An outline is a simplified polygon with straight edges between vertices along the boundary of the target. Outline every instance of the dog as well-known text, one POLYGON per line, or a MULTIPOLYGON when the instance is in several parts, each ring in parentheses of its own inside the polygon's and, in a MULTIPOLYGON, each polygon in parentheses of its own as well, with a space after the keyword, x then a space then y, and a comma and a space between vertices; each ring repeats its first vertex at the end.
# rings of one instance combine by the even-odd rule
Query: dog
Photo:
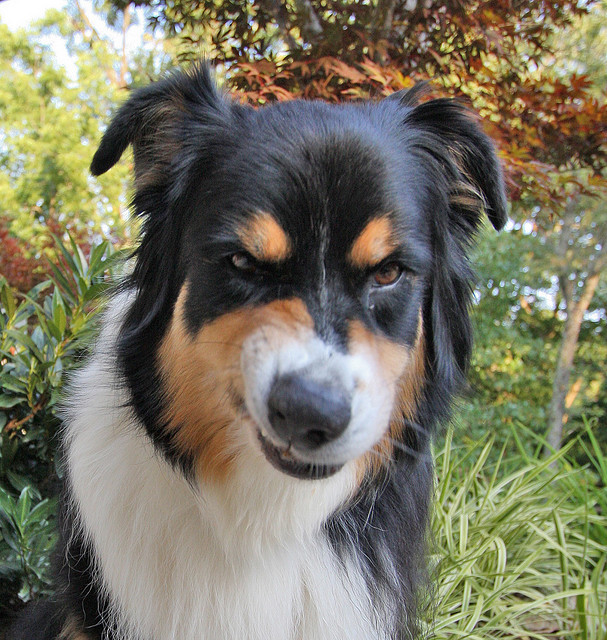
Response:
POLYGON ((447 421, 453 397, 462 386, 470 357, 472 273, 467 255, 485 214, 498 231, 507 221, 504 181, 494 146, 468 108, 448 99, 422 101, 419 87, 380 100, 338 105, 294 100, 255 109, 233 101, 218 89, 207 66, 197 66, 135 91, 113 118, 91 163, 95 177, 109 170, 131 144, 134 156, 134 211, 143 221, 133 272, 108 305, 91 359, 72 379, 66 407, 64 442, 65 478, 55 597, 34 607, 14 637, 49 640, 403 640, 421 635, 420 610, 426 599, 426 540, 433 479, 430 440, 438 425, 447 421))

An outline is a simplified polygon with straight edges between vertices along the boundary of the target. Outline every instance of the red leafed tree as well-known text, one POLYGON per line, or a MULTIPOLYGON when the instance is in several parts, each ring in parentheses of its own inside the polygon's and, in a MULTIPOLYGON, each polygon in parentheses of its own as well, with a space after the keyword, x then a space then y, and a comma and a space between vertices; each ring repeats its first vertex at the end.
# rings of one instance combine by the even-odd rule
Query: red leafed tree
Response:
POLYGON ((36 284, 44 279, 44 274, 41 263, 39 259, 27 257, 26 249, 20 241, 10 233, 6 225, 0 224, 0 275, 5 278, 11 286, 21 291, 28 291, 36 284))

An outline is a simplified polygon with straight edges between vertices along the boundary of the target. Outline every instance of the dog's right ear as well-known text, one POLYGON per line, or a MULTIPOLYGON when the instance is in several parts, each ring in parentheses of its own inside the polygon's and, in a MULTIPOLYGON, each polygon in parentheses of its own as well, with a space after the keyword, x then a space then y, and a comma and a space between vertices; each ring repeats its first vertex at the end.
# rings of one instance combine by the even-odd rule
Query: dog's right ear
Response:
POLYGON ((217 89, 207 65, 197 65, 188 72, 176 73, 161 81, 137 90, 120 108, 111 122, 92 161, 90 169, 93 176, 99 176, 109 170, 120 158, 129 145, 133 146, 135 165, 135 183, 137 188, 166 176, 172 161, 189 138, 185 132, 189 125, 190 135, 193 126, 209 124, 217 116, 226 112, 227 102, 217 89))
POLYGON ((139 148, 152 133, 159 123, 162 109, 170 110, 171 98, 166 86, 166 82, 160 82, 145 87, 135 92, 121 107, 115 115, 103 137, 90 166, 91 173, 96 177, 106 172, 117 163, 129 144, 139 148))

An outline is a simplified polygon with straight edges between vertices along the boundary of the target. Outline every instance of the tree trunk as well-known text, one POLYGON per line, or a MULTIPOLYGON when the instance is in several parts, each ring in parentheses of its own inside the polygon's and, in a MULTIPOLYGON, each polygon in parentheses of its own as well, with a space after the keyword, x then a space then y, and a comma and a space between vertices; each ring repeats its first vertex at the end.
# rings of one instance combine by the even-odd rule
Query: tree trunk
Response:
MULTIPOLYGON (((394 18, 394 12, 396 5, 396 0, 378 0, 371 26, 371 42, 377 47, 381 40, 389 37, 394 18)), ((374 55, 374 61, 380 64, 385 64, 387 59, 385 52, 381 47, 375 50, 374 55)))
POLYGON ((127 45, 127 32, 130 26, 131 22, 130 4, 127 4, 123 10, 122 40, 122 54, 119 80, 119 87, 123 89, 127 88, 126 76, 128 72, 127 45))
POLYGON ((600 272, 594 272, 587 277, 580 299, 575 303, 572 297, 567 300, 567 315, 554 379, 552 396, 550 405, 549 426, 547 437, 548 447, 545 454, 549 455, 561 447, 563 432, 563 426, 566 407, 566 399, 569 388, 569 383, 582 322, 600 279, 600 272))

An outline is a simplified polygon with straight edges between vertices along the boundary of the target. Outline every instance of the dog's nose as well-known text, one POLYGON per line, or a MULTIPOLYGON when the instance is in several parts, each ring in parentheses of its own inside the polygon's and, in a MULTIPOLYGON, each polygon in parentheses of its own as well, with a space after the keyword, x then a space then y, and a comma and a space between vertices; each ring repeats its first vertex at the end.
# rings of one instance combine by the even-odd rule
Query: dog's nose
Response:
POLYGON ((285 441, 306 449, 315 449, 339 437, 347 428, 351 415, 351 400, 348 394, 340 388, 322 383, 297 374, 287 374, 279 377, 274 381, 268 400, 269 420, 276 434, 285 441))

